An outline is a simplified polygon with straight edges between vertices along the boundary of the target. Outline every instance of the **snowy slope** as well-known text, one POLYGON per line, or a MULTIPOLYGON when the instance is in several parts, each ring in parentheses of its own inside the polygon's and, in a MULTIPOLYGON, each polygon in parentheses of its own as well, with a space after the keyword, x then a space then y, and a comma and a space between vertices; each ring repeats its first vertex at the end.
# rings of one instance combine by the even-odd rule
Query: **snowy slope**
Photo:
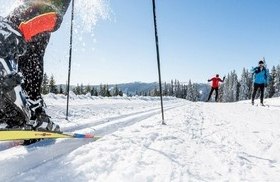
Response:
POLYGON ((48 106, 47 111, 52 115, 52 119, 61 125, 62 129, 69 132, 93 132, 104 137, 94 143, 89 140, 69 140, 43 141, 27 147, 21 146, 9 148, 10 143, 0 142, 0 181, 119 181, 137 181, 141 182, 150 181, 162 182, 179 181, 280 181, 280 124, 279 120, 280 112, 280 98, 271 99, 265 101, 270 107, 251 106, 248 101, 233 103, 194 103, 179 99, 169 97, 164 99, 166 125, 160 125, 161 117, 158 98, 144 97, 123 98, 119 97, 107 98, 71 95, 69 121, 65 121, 65 106, 66 98, 62 96, 49 95, 45 97, 48 106))

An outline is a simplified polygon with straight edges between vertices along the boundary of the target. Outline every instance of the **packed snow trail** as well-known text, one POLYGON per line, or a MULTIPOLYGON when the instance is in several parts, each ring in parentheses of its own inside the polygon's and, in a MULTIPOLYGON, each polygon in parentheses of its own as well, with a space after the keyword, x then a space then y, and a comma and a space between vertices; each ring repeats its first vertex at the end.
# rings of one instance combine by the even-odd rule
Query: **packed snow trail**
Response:
MULTIPOLYGON (((0 171, 4 172, 0 174, 0 179, 7 180, 13 180, 15 176, 15 173, 19 174, 23 174, 27 171, 32 170, 53 160, 69 153, 79 147, 87 143, 89 143, 93 140, 87 139, 60 139, 62 140, 50 141, 52 140, 38 142, 38 143, 28 146, 18 146, 7 149, 5 141, 3 146, 0 159, 3 163, 0 167, 0 171), (21 165, 18 165, 11 170, 9 166, 16 163, 21 165)), ((107 134, 111 133, 123 127, 126 127, 135 123, 141 121, 154 115, 160 114, 160 107, 155 108, 152 106, 148 110, 129 112, 131 113, 113 117, 105 118, 95 121, 88 122, 88 120, 83 120, 84 123, 78 125, 74 127, 69 124, 69 127, 64 127, 64 131, 69 131, 82 133, 93 132, 99 136, 103 136, 107 134)), ((168 110, 180 105, 176 104, 172 104, 165 109, 168 110)))
MULTIPOLYGON (((279 131, 280 125, 279 120, 280 110, 270 109, 263 107, 255 107, 245 102, 241 103, 220 104, 218 103, 214 105, 210 103, 203 105, 203 110, 205 114, 206 112, 202 135, 199 142, 205 143, 203 144, 204 149, 195 155, 200 158, 204 155, 203 151, 207 151, 207 158, 203 158, 206 161, 212 160, 217 162, 211 164, 207 164, 205 168, 212 168, 211 172, 216 172, 215 179, 227 180, 231 179, 240 181, 241 180, 247 180, 252 181, 265 180, 272 181, 276 179, 280 180, 280 167, 279 169, 280 155, 276 153, 279 148, 279 131), (202 156, 198 155, 202 152, 202 156)), ((210 174, 206 174, 206 176, 211 176, 210 174)))
MULTIPOLYGON (((76 110, 76 116, 72 115, 71 122, 59 119, 60 115, 54 115, 53 119, 57 120, 66 129, 73 131, 76 126, 81 131, 90 131, 94 129, 98 132, 105 134, 103 138, 95 142, 91 142, 84 140, 80 143, 76 140, 57 140, 56 144, 44 143, 26 147, 17 147, 0 151, 0 181, 7 181, 107 181, 141 181, 166 182, 173 181, 280 181, 280 134, 279 130, 280 98, 265 100, 271 107, 255 107, 250 105, 248 101, 233 103, 193 103, 182 99, 168 98, 164 100, 166 125, 160 125, 161 118, 159 104, 159 99, 147 98, 113 98, 109 99, 95 98, 90 100, 86 98, 75 98, 72 103, 76 110)), ((61 112, 59 104, 65 99, 60 98, 52 99, 48 98, 46 102, 50 104, 49 111, 56 111, 61 112)))

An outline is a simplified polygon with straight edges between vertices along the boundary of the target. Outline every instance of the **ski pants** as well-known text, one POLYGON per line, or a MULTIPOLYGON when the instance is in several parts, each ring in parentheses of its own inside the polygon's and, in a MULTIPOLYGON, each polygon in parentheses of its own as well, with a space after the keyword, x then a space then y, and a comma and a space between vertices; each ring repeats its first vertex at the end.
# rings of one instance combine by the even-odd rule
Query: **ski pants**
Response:
POLYGON ((21 32, 26 41, 27 45, 27 50, 24 55, 19 57, 18 61, 19 71, 21 71, 23 75, 24 79, 23 89, 27 92, 27 94, 32 100, 36 100, 41 98, 41 86, 43 78, 44 71, 43 64, 44 54, 50 38, 50 34, 58 29, 62 23, 63 17, 67 10, 71 1, 72 0, 55 0, 49 1, 43 0, 37 1, 24 1, 11 12, 6 18, 13 26, 18 28, 21 32))
POLYGON ((27 92, 27 94, 32 100, 36 100, 41 98, 41 86, 43 78, 44 70, 43 62, 45 51, 49 41, 50 37, 50 33, 44 33, 35 37, 31 41, 27 43, 27 49, 26 53, 22 56, 20 56, 18 62, 19 70, 22 72, 24 79, 23 89, 27 92))
POLYGON ((209 94, 208 101, 209 101, 214 90, 215 90, 215 100, 217 103, 218 99, 218 88, 216 88, 212 87, 210 93, 209 94))
POLYGON ((252 103, 254 101, 256 94, 259 88, 261 93, 260 98, 260 102, 263 103, 264 93, 264 86, 265 88, 264 84, 260 84, 254 83, 254 87, 252 97, 252 103))

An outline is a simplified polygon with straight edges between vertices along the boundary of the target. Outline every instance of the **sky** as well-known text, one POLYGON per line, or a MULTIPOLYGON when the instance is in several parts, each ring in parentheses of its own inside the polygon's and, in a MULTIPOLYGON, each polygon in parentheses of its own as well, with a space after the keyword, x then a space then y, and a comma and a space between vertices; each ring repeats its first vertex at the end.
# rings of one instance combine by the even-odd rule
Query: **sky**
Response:
MULTIPOLYGON (((191 78, 192 82, 206 83, 208 79, 217 73, 222 76, 234 70, 240 75, 243 68, 251 69, 251 67, 256 66, 259 60, 264 56, 269 69, 274 65, 280 64, 280 35, 279 13, 280 1, 274 0, 190 0, 157 0, 156 5, 162 80, 168 82, 172 79, 177 79, 183 82, 188 82, 191 78)), ((153 82, 158 80, 152 8, 152 0, 120 0, 116 1, 110 0, 76 0, 73 42, 73 49, 71 73, 71 84, 112 84, 138 81, 145 82, 153 82)), ((66 83, 68 71, 69 53, 70 12, 71 8, 69 8, 60 29, 53 33, 45 56, 45 72, 49 75, 53 74, 57 83, 66 83)), ((11 8, 12 1, 0 0, 1 6, 1 14, 7 13, 7 5, 11 8)))

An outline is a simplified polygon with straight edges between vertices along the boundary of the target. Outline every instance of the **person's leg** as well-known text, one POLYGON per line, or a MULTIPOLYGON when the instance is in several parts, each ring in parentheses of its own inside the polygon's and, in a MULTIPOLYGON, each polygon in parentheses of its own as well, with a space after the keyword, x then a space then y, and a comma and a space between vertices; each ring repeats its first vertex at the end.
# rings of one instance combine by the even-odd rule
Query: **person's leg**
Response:
POLYGON ((23 88, 27 93, 30 99, 33 100, 41 99, 41 85, 43 77, 44 72, 43 63, 43 59, 48 42, 49 42, 50 34, 45 33, 38 36, 34 38, 34 40, 28 43, 27 51, 24 56, 19 57, 19 69, 22 73, 24 77, 24 81, 23 88))
POLYGON ((254 86, 252 96, 252 103, 254 106, 254 101, 256 94, 257 91, 259 87, 258 84, 254 84, 254 86))
POLYGON ((211 88, 211 90, 208 97, 207 101, 209 101, 214 90, 214 88, 211 88))
POLYGON ((19 70, 22 72, 24 79, 23 89, 25 90, 29 98, 27 100, 30 106, 31 112, 32 115, 30 119, 30 123, 36 128, 40 127, 41 128, 49 130, 59 130, 59 127, 51 122, 48 116, 43 108, 43 100, 41 94, 41 86, 44 72, 43 63, 44 54, 49 41, 50 35, 49 33, 45 33, 37 36, 30 42, 28 42, 27 51, 25 55, 19 58, 19 70))
POLYGON ((261 93, 260 98, 260 102, 263 106, 264 92, 264 84, 261 84, 260 87, 260 91, 261 93))
POLYGON ((218 88, 215 88, 215 95, 216 93, 215 98, 215 102, 219 101, 218 100, 218 88))
POLYGON ((18 64, 19 70, 23 75, 24 83, 22 86, 28 96, 27 100, 30 106, 31 114, 32 114, 31 119, 26 122, 36 120, 39 124, 43 122, 47 123, 47 129, 53 128, 53 123, 49 120, 49 116, 47 116, 43 108, 43 101, 41 95, 41 86, 44 72, 43 67, 43 59, 45 52, 47 46, 50 38, 50 33, 56 31, 60 26, 62 22, 63 17, 71 1, 72 0, 63 0, 53 4, 43 3, 39 4, 35 2, 31 1, 25 1, 17 7, 5 18, 9 23, 21 31, 20 35, 23 35, 24 39, 27 43, 27 50, 25 55, 18 57, 18 64))

